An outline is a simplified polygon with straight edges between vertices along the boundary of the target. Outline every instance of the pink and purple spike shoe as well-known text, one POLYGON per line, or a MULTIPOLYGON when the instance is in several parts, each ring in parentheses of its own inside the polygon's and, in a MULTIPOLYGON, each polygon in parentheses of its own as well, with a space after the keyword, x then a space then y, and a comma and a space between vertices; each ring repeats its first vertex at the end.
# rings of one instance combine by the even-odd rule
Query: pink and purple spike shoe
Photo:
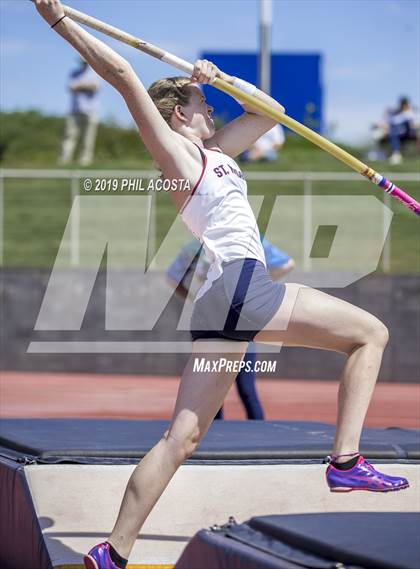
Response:
POLYGON ((410 487, 407 479, 400 477, 393 477, 377 471, 374 468, 361 454, 356 463, 351 469, 345 470, 338 470, 331 463, 328 467, 326 473, 327 482, 331 492, 349 492, 355 490, 364 490, 378 492, 386 492, 404 489, 410 487))
POLYGON ((92 548, 84 558, 84 564, 86 569, 118 569, 117 565, 113 562, 110 556, 110 547, 109 543, 105 542, 97 545, 92 548))

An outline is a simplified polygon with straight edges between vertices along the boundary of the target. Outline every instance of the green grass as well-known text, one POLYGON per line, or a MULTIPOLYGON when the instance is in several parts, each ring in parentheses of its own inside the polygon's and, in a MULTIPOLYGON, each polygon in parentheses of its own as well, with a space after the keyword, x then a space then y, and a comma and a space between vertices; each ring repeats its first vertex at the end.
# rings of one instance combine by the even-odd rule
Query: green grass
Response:
POLYGON ((70 209, 70 188, 68 182, 51 180, 4 180, 4 264, 10 266, 52 266, 58 249, 70 209))
MULTIPOLYGON (((65 120, 61 117, 45 116, 36 111, 25 111, 27 112, 0 113, 0 166, 4 168, 56 168, 62 134, 64 130, 65 120)), ((102 168, 117 167, 112 164, 117 163, 123 168, 142 168, 142 164, 150 165, 151 161, 137 131, 133 129, 123 129, 111 124, 100 124, 98 131, 95 166, 102 168)))
MULTIPOLYGON (((54 264, 70 211, 70 183, 64 180, 5 180, 4 203, 4 266, 50 267, 54 264)), ((120 228, 118 266, 134 266, 140 258, 135 250, 144 248, 147 236, 145 230, 132 237, 130 230, 136 226, 136 220, 145 226, 145 220, 140 220, 141 212, 146 210, 144 195, 133 195, 130 202, 125 201, 129 194, 91 194, 91 198, 98 201, 98 208, 91 211, 90 217, 82 218, 82 222, 85 227, 82 264, 89 265, 89 249, 102 229, 115 225, 120 228), (137 215, 132 207, 133 200, 141 200, 137 215), (101 210, 105 196, 111 208, 101 210), (95 212, 103 224, 96 223, 94 218, 95 212)), ((302 203, 292 200, 303 196, 303 184, 299 182, 249 182, 249 193, 251 201, 254 196, 265 196, 258 221, 262 230, 268 225, 268 236, 274 243, 287 251, 301 264, 302 260, 303 212, 302 203), (278 217, 273 217, 273 207, 278 197, 276 210, 278 217), (289 198, 286 206, 283 198, 289 198)), ((391 272, 418 272, 420 268, 419 219, 392 199, 393 218, 391 228, 391 272)), ((345 196, 375 196, 382 200, 382 194, 371 184, 363 182, 313 182, 313 197, 332 195, 345 196)), ((177 215, 169 194, 158 193, 156 203, 156 228, 155 241, 157 248, 161 245, 177 215)), ((354 209, 349 213, 354 224, 354 237, 356 246, 349 249, 336 269, 355 269, 361 252, 356 249, 365 247, 364 240, 360 241, 360 232, 366 230, 365 224, 370 222, 368 217, 360 227, 360 219, 364 212, 357 201, 354 209)), ((171 247, 161 255, 157 268, 162 269, 171 259, 186 236, 181 230, 169 239, 171 247)), ((316 250, 324 250, 329 247, 330 235, 322 232, 316 244, 316 250)), ((407 183, 403 187, 420 201, 420 191, 414 183, 407 183)), ((331 225, 343 218, 342 205, 338 202, 335 214, 331 214, 331 225)), ((80 195, 87 196, 82 190, 80 195)), ((379 272, 382 266, 379 262, 379 272)))
MULTIPOLYGON (((4 266, 53 267, 71 209, 70 180, 6 179, 4 183, 4 266)), ((122 202, 98 201, 97 213, 93 208, 89 218, 82 219, 85 229, 81 236, 83 240, 81 265, 90 265, 98 232, 116 225, 114 235, 120 234, 120 242, 113 248, 113 263, 119 266, 134 266, 142 261, 138 251, 144 249, 149 238, 149 258, 153 258, 153 251, 163 243, 165 247, 155 266, 161 270, 171 261, 179 246, 188 236, 183 228, 165 240, 172 223, 176 220, 176 212, 168 193, 156 193, 156 219, 155 234, 152 240, 146 234, 145 219, 141 220, 141 211, 145 210, 144 200, 138 211, 131 206, 137 202, 122 202), (136 219, 142 227, 135 235, 130 233, 136 226, 136 219), (100 207, 106 203, 112 206, 109 211, 100 207)), ((56 168, 56 155, 63 123, 62 119, 54 117, 43 117, 37 113, 15 113, 1 116, 0 155, 2 159, 1 167, 26 168, 56 168)), ((264 200, 259 217, 259 225, 264 230, 268 225, 268 237, 294 257, 299 267, 302 263, 302 244, 304 220, 302 203, 289 199, 303 197, 303 182, 261 182, 249 181, 249 196, 263 196, 264 200), (272 212, 275 203, 279 203, 274 216, 272 212)), ((153 164, 135 130, 124 130, 113 126, 101 125, 97 158, 91 169, 153 169, 153 164)), ((419 272, 420 266, 419 219, 394 200, 390 200, 394 214, 391 227, 391 272, 419 272)), ((318 172, 323 171, 352 172, 349 168, 304 140, 289 136, 277 163, 241 166, 245 170, 318 172)), ((321 221, 325 225, 334 225, 344 215, 346 222, 351 224, 354 246, 342 253, 337 269, 355 269, 369 243, 360 239, 373 222, 363 217, 363 202, 357 202, 349 207, 338 201, 330 221, 321 221)), ((353 182, 313 182, 312 191, 314 196, 374 196, 382 201, 384 192, 361 178, 353 182)), ((391 168, 388 164, 371 163, 372 167, 384 173, 410 172, 419 172, 419 159, 411 156, 400 166, 391 168)), ((313 254, 318 255, 320 251, 328 251, 331 245, 331 231, 319 231, 313 254)), ((406 191, 420 201, 420 189, 418 183, 400 183, 406 191)), ((96 199, 103 197, 117 198, 119 194, 90 192, 90 196, 96 199)), ((365 150, 347 149, 362 160, 365 150)), ((120 194, 119 198, 131 195, 132 199, 143 199, 145 194, 120 194)), ((81 187, 80 195, 87 196, 81 187)), ((313 258, 316 263, 324 260, 313 258)), ((383 269, 380 261, 378 271, 383 269)))

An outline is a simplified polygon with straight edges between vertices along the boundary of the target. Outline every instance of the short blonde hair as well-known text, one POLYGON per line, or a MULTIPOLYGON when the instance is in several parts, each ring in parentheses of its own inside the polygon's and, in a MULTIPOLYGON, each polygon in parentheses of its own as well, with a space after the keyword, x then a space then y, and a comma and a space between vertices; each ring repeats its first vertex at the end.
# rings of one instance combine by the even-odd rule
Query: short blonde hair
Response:
POLYGON ((171 126, 171 118, 174 110, 177 105, 183 106, 188 104, 192 92, 190 88, 192 84, 190 78, 180 76, 161 79, 156 81, 149 87, 148 92, 165 121, 171 126))

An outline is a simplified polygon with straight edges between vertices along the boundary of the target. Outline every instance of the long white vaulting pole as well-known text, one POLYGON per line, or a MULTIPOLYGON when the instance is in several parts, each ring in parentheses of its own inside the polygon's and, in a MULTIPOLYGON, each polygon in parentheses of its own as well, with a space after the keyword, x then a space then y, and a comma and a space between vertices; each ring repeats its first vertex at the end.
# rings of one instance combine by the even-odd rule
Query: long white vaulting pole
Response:
MULTIPOLYGON (((217 77, 211 86, 247 103, 302 136, 343 162, 381 188, 387 193, 392 196, 417 215, 420 215, 420 203, 400 188, 395 185, 389 180, 365 164, 349 153, 299 122, 244 91, 217 77)), ((188 75, 193 73, 194 65, 158 47, 88 15, 67 6, 63 5, 64 13, 75 21, 96 30, 169 64, 188 75)))

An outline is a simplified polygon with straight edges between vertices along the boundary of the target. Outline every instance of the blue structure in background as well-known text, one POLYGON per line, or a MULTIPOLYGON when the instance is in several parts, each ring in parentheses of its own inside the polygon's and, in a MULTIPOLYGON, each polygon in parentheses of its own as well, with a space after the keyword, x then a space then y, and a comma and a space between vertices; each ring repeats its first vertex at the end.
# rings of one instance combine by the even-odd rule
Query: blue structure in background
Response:
MULTIPOLYGON (((288 115, 319 133, 323 133, 323 113, 322 58, 321 54, 272 54, 271 61, 271 95, 285 107, 288 115)), ((258 54, 206 52, 201 55, 201 59, 207 59, 213 62, 226 73, 237 76, 254 84, 258 84, 258 54)), ((231 120, 241 114, 241 107, 229 96, 213 88, 205 87, 205 92, 208 103, 216 108, 215 115, 224 122, 231 120)))

